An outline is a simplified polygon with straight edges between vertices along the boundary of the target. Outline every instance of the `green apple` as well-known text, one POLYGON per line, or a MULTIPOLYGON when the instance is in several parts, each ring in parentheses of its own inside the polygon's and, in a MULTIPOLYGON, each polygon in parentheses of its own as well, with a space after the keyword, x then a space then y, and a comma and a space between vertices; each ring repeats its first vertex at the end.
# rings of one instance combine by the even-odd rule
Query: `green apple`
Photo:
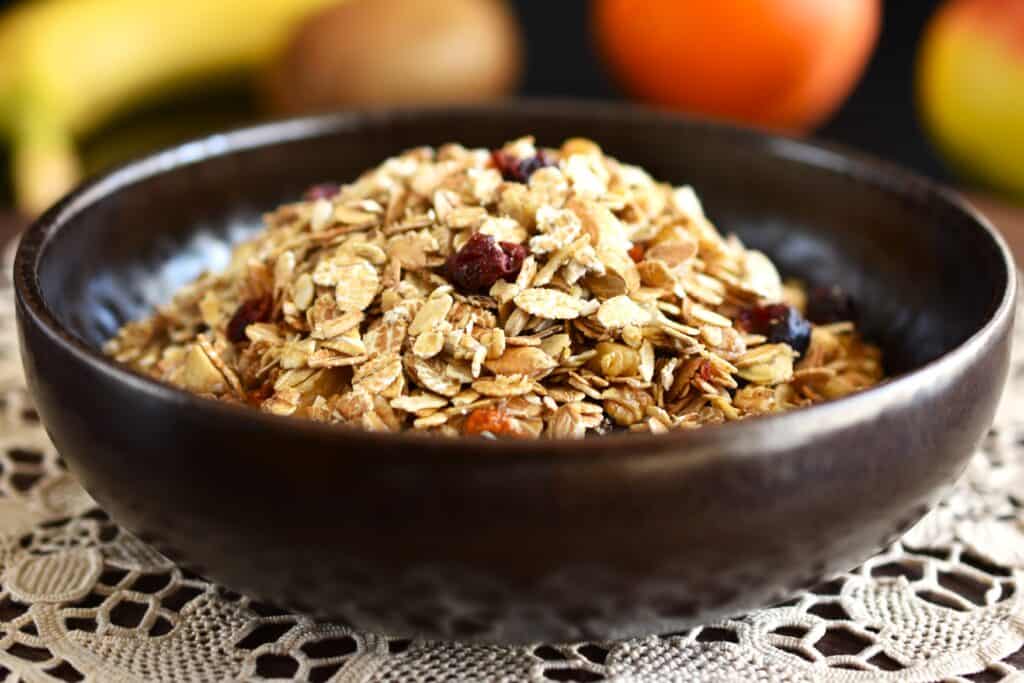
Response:
POLYGON ((1024 0, 948 0, 931 20, 924 37, 917 63, 918 99, 925 124, 940 149, 952 164, 982 181, 1024 197, 1024 0))

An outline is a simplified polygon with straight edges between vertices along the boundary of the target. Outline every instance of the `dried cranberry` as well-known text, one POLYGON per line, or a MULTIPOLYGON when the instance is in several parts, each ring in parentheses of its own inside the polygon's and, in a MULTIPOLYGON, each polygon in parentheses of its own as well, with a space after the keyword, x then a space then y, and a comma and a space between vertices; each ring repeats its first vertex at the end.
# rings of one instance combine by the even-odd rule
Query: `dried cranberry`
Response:
POLYGON ((697 373, 703 381, 711 382, 714 377, 714 369, 710 361, 704 360, 700 365, 697 373))
POLYGON ((339 192, 340 188, 339 184, 327 182, 314 185, 307 189, 303 196, 305 201, 313 201, 321 199, 329 199, 333 197, 339 192))
POLYGON ((255 389, 248 392, 246 398, 250 406, 251 405, 257 407, 259 406, 274 393, 273 382, 265 382, 255 389))
POLYGON ((265 322, 269 320, 273 309, 273 299, 270 294, 250 299, 240 304, 227 326, 226 333, 227 339, 233 343, 239 343, 246 340, 245 331, 248 325, 258 322, 265 322))
POLYGON ((477 436, 488 433, 496 437, 505 436, 517 437, 523 436, 517 427, 516 420, 501 406, 488 406, 476 409, 470 413, 463 426, 463 434, 477 436))
POLYGON ((828 287, 824 286, 813 288, 808 296, 806 313, 808 319, 817 324, 825 324, 844 321, 855 321, 857 316, 855 303, 850 295, 837 285, 828 287))
POLYGON ((772 304, 745 309, 739 316, 739 326, 747 331, 765 336, 770 343, 786 343, 795 351, 801 354, 805 353, 809 345, 811 337, 811 325, 797 310, 784 304, 772 304))
POLYGON ((519 272, 526 254, 525 248, 518 244, 506 242, 497 243, 492 236, 475 232, 460 249, 449 257, 445 267, 447 278, 461 290, 467 292, 479 292, 487 289, 499 279, 513 279, 519 272))
POLYGON ((549 154, 543 150, 538 150, 534 156, 521 159, 501 150, 495 150, 492 154, 492 161, 501 174, 504 180, 517 182, 526 183, 534 172, 541 168, 556 165, 556 160, 549 154))

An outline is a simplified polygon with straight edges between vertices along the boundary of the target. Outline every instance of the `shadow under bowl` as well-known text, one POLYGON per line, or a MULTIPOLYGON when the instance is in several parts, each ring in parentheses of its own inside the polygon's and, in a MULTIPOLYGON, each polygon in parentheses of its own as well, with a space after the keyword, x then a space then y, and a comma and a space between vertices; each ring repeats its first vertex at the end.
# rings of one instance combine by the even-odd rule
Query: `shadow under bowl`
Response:
POLYGON ((507 642, 607 639, 676 630, 771 603, 854 565, 910 527, 957 477, 991 420, 1008 370, 1015 278, 1011 257, 996 231, 956 196, 900 169, 835 149, 622 106, 558 102, 523 102, 483 107, 345 114, 275 123, 207 138, 142 159, 86 184, 37 221, 23 238, 14 271, 24 367, 44 425, 72 470, 113 518, 185 566, 240 591, 296 610, 388 633, 507 642), (844 287, 859 301, 864 331, 883 347, 891 382, 860 394, 788 414, 658 436, 626 434, 575 442, 490 442, 369 433, 277 417, 201 399, 131 373, 102 356, 100 346, 123 322, 143 316, 204 269, 222 266, 231 245, 259 226, 259 215, 325 179, 346 181, 406 147, 453 141, 490 148, 526 133, 551 146, 572 135, 593 138, 608 152, 671 183, 694 185, 714 222, 774 258, 785 274, 844 287))

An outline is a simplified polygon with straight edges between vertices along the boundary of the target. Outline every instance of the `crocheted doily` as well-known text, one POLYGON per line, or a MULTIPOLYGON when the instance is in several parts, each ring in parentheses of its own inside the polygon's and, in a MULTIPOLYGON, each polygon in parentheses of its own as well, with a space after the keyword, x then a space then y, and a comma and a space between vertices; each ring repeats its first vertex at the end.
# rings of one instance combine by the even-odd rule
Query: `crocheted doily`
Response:
MULTIPOLYGON (((313 621, 251 600, 183 571, 110 521, 70 476, 45 435, 24 388, 17 348, 10 284, 3 281, 0 290, 0 681, 80 680, 110 682, 259 680, 346 681, 867 681, 973 681, 1024 680, 1024 592, 1024 357, 1018 352, 1001 412, 965 475, 948 499, 900 541, 855 569, 783 605, 702 628, 622 642, 513 647, 410 641, 313 621)), ((1016 349, 1024 350, 1024 323, 1017 328, 1016 349)))

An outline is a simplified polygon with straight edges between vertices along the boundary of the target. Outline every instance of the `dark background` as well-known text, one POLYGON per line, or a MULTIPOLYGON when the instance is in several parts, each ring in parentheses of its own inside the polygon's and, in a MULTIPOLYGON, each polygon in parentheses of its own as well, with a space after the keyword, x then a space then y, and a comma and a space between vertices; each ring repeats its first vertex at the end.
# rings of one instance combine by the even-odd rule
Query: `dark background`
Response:
MULTIPOLYGON (((913 67, 920 32, 941 0, 884 0, 884 21, 879 44, 862 81, 840 111, 815 135, 820 138, 852 145, 942 179, 951 180, 923 134, 916 117, 913 93, 913 67)), ((604 73, 590 39, 587 0, 513 0, 528 37, 527 75, 521 92, 526 95, 566 96, 604 99, 623 97, 604 73)), ((84 143, 88 169, 94 171, 119 157, 124 146, 132 156, 139 151, 124 140, 132 128, 144 128, 145 113, 135 113, 111 124, 107 131, 84 143)), ((207 114, 200 126, 222 128, 236 124, 239 95, 235 92, 230 103, 206 93, 173 110, 172 117, 181 120, 192 117, 197 100, 205 110, 223 110, 220 118, 207 114)), ((145 144, 159 146, 173 142, 174 135, 190 137, 202 131, 183 123, 180 134, 173 129, 145 144)), ((10 0, 0 0, 0 8, 13 4, 10 0)))

